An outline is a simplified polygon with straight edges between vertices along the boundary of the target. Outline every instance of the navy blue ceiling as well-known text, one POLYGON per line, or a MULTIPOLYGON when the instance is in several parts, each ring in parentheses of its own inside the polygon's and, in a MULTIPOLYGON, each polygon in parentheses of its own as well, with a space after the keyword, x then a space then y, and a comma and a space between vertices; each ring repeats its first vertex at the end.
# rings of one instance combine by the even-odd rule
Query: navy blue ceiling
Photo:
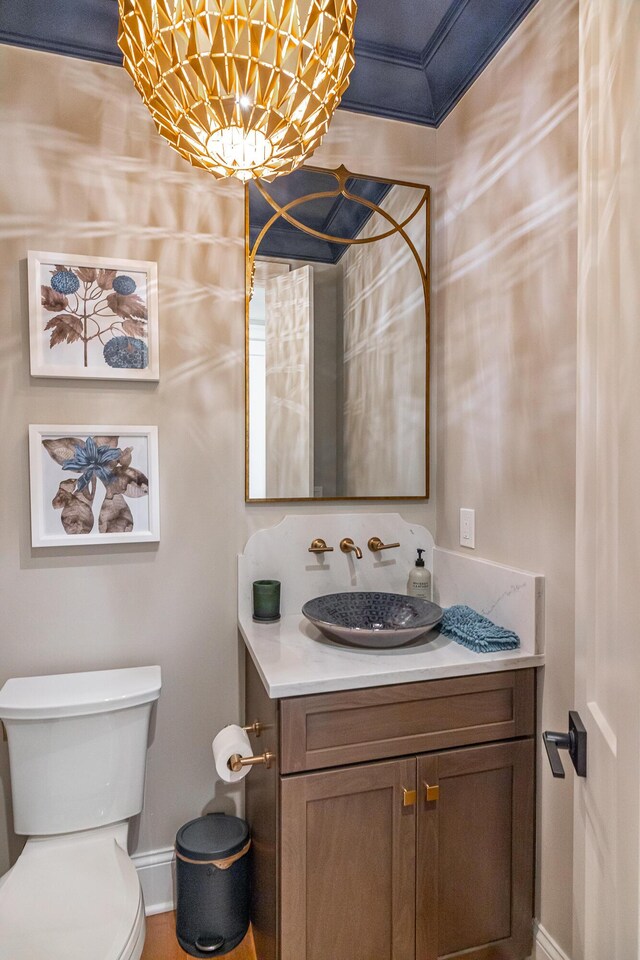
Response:
MULTIPOLYGON (((260 243, 258 255, 290 260, 336 264, 347 250, 349 245, 321 239, 301 230, 280 216, 269 228, 260 243)), ((302 224, 318 232, 345 239, 357 237, 373 213, 369 207, 340 195, 317 198, 291 209, 291 215, 302 224)), ((320 193, 329 194, 337 189, 337 180, 330 174, 303 167, 291 174, 279 177, 270 183, 263 183, 263 188, 281 208, 296 198, 320 193)), ((249 183, 249 223, 250 243, 252 248, 262 228, 274 217, 275 211, 254 183, 249 183)), ((393 185, 386 182, 361 178, 349 178, 346 183, 347 190, 352 194, 379 205, 393 185)))
MULTIPOLYGON (((360 0, 356 23, 356 65, 342 105, 349 110, 433 126, 438 126, 537 0, 360 0)), ((116 40, 118 13, 117 0, 0 0, 0 41, 112 64, 120 64, 121 60, 116 40)))

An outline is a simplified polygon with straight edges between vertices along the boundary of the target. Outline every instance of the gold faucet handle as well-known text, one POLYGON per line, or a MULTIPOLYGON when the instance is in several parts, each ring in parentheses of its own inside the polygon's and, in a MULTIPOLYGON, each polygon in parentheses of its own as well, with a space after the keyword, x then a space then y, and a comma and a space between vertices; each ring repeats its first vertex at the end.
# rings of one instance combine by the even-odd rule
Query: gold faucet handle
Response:
POLYGON ((334 548, 332 547, 328 547, 324 539, 320 538, 317 538, 312 541, 311 545, 308 550, 308 552, 319 554, 327 552, 333 552, 334 548))
POLYGON ((400 547, 400 543, 397 542, 386 544, 378 537, 371 537, 368 542, 368 547, 370 551, 375 552, 400 547))

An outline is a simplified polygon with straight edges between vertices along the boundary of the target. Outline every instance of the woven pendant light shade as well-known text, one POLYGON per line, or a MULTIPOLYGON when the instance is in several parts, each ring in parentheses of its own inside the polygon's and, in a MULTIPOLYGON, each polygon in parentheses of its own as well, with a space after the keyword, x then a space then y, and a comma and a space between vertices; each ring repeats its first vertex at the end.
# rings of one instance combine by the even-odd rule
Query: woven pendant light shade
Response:
POLYGON ((268 178, 294 170, 318 147, 347 86, 354 63, 354 24, 357 7, 355 0, 118 0, 120 13, 119 45, 127 68, 160 133, 174 149, 194 165, 209 170, 215 177, 268 178))

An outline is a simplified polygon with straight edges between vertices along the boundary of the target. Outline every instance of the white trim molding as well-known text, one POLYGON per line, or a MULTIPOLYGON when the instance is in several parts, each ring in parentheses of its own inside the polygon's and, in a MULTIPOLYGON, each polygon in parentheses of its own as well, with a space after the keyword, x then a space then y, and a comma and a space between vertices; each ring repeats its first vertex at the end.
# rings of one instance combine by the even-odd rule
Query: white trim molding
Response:
POLYGON ((131 857, 138 873, 143 893, 145 905, 145 915, 150 916, 170 911, 175 908, 174 877, 174 869, 175 855, 173 847, 141 854, 136 854, 131 857))
POLYGON ((560 947, 541 924, 537 920, 534 923, 534 932, 535 948, 533 960, 570 960, 570 958, 560 947))

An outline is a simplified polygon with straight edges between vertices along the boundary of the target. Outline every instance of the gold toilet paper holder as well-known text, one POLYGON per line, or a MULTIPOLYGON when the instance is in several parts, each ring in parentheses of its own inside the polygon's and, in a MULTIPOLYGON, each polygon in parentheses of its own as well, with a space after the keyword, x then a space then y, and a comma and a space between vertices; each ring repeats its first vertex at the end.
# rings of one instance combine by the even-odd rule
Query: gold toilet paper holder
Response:
POLYGON ((249 734, 253 734, 259 738, 264 728, 264 726, 258 719, 252 724, 242 727, 243 731, 249 734))
POLYGON ((276 758, 275 754, 266 750, 263 754, 244 758, 238 754, 231 755, 227 761, 227 765, 232 772, 239 772, 243 767, 264 764, 268 770, 276 758))

